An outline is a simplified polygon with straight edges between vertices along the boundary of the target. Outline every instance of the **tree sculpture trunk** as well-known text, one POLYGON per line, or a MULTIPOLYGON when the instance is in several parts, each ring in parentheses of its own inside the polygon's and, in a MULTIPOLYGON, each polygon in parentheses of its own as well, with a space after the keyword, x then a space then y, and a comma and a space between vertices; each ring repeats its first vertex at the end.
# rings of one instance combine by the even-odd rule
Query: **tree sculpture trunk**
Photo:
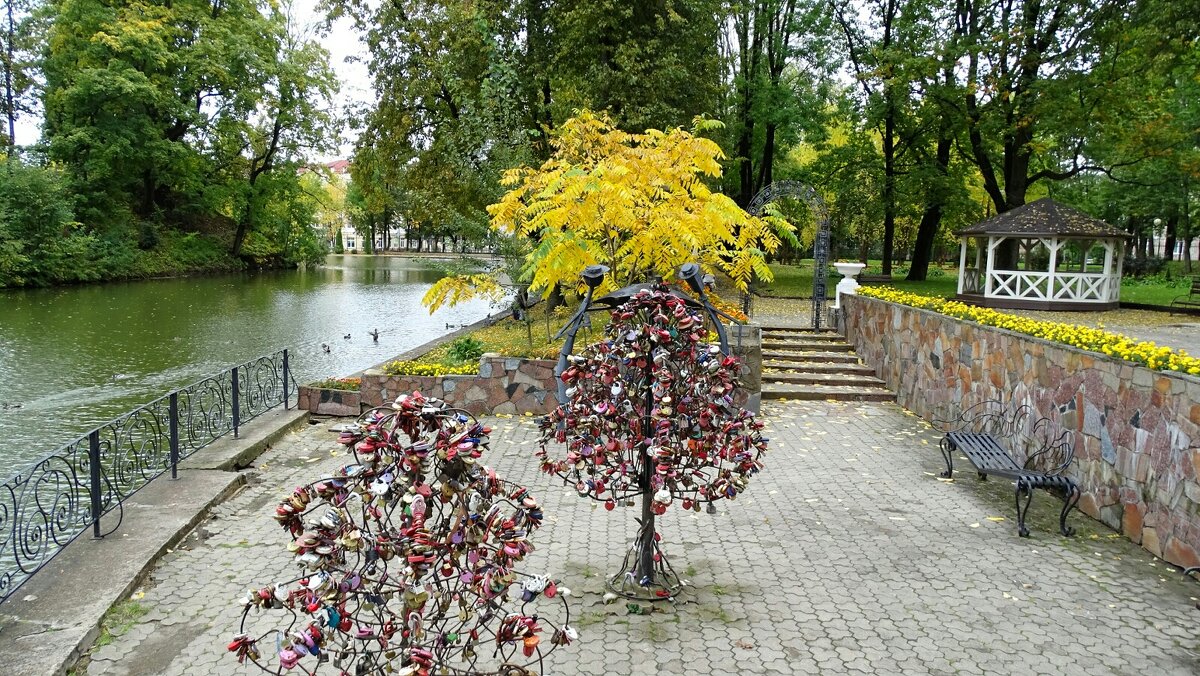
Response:
POLYGON ((606 328, 606 340, 588 346, 581 355, 560 356, 563 403, 540 422, 542 469, 573 485, 580 496, 602 501, 608 511, 637 497, 641 501, 640 527, 620 569, 608 579, 609 590, 639 600, 668 599, 683 589, 660 545, 655 520, 679 499, 683 509, 701 511, 703 504, 732 497, 744 489, 749 476, 758 471, 766 442, 753 415, 733 404, 737 362, 707 342, 706 318, 659 283, 651 291, 629 292, 631 297, 613 310, 613 319, 606 328), (551 458, 547 447, 554 441, 567 443, 565 459, 551 458))

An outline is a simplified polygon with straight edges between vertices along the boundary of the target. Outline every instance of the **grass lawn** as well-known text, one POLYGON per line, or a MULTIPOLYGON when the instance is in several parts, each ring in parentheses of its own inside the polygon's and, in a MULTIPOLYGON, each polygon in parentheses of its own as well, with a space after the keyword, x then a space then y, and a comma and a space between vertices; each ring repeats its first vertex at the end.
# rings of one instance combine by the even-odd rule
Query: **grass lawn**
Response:
MULTIPOLYGON (((754 291, 764 297, 811 297, 813 282, 813 264, 810 259, 797 265, 770 264, 770 267, 776 278, 770 285, 755 285, 754 291)), ((948 297, 956 294, 957 282, 956 269, 951 268, 943 269, 931 265, 927 282, 906 282, 903 275, 897 274, 893 276, 892 286, 903 290, 926 295, 948 297), (943 275, 937 276, 939 270, 943 275)), ((831 266, 827 279, 827 289, 831 292, 841 277, 831 266)), ((865 273, 878 275, 881 262, 877 260, 871 260, 865 273)))
MULTIPOLYGON (((1144 280, 1127 279, 1122 282, 1121 302, 1168 306, 1174 298, 1187 293, 1190 283, 1190 277, 1176 275, 1170 282, 1160 278, 1148 278, 1144 280)), ((811 297, 813 281, 813 262, 809 260, 797 265, 770 264, 776 279, 769 285, 754 287, 757 294, 768 297, 811 297)), ((929 277, 925 282, 907 282, 902 274, 895 274, 890 285, 900 290, 929 296, 950 298, 957 292, 957 266, 942 268, 931 265, 929 277), (936 270, 940 270, 942 274, 938 277, 936 270)), ((830 295, 840 277, 832 268, 826 282, 830 295)), ((867 274, 878 274, 880 262, 873 259, 867 269, 867 274)))
MULTIPOLYGON (((452 356, 454 343, 468 338, 478 342, 482 353, 497 353, 512 357, 556 358, 565 339, 552 340, 553 335, 563 326, 578 306, 562 306, 547 314, 545 303, 540 303, 530 311, 532 322, 528 329, 525 322, 507 316, 490 326, 477 330, 466 336, 436 348, 415 360, 419 363, 458 366, 470 362, 477 362, 478 358, 466 360, 456 359, 452 356)), ((576 344, 581 346, 598 339, 610 318, 609 312, 590 312, 591 328, 582 328, 577 335, 576 344)))
POLYGON ((1122 302, 1165 306, 1169 306, 1173 299, 1188 293, 1191 283, 1190 278, 1175 278, 1171 283, 1145 283, 1138 280, 1123 280, 1120 298, 1122 302))

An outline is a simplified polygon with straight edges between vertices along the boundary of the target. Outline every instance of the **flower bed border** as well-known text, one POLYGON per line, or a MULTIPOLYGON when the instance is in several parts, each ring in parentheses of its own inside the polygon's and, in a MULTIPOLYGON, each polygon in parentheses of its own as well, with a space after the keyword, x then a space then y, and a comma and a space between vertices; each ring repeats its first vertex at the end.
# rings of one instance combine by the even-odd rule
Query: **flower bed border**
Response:
POLYGON ((502 414, 547 413, 558 404, 555 398, 556 382, 553 372, 555 362, 551 360, 507 357, 492 352, 481 356, 478 375, 417 376, 411 375, 389 375, 380 368, 364 371, 362 389, 363 403, 369 406, 383 406, 400 394, 417 390, 475 414, 502 414))
POLYGON ((1003 330, 1100 355, 1116 358, 1159 371, 1172 371, 1196 376, 1200 374, 1200 358, 1190 356, 1185 351, 1159 346, 1151 341, 1136 341, 1121 334, 1084 326, 1028 318, 985 307, 974 306, 956 300, 920 295, 885 286, 861 290, 861 295, 997 329, 1003 330), (963 309, 961 314, 946 312, 944 306, 953 306, 954 310, 963 309), (1023 324, 1041 331, 1035 332, 1014 327, 1023 324), (1003 324, 984 321, 980 318, 1001 319, 1003 324), (1084 344, 1089 342, 1100 346, 1095 348, 1084 344), (1059 335, 1076 340, 1061 340, 1059 335))

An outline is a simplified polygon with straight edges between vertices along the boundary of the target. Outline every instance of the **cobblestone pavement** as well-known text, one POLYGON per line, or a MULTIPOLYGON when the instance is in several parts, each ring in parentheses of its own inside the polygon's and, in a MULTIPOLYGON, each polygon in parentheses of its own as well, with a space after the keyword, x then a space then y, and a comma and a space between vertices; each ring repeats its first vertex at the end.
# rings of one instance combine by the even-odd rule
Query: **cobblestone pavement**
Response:
MULTIPOLYGON (((526 560, 526 571, 546 570, 574 590, 573 615, 582 639, 552 655, 546 674, 773 674, 898 673, 1195 674, 1200 672, 1200 585, 1084 516, 1072 517, 1081 534, 1065 540, 1054 529, 1058 502, 1039 492, 1034 501, 1031 539, 1016 537, 1010 488, 1002 481, 981 482, 965 471, 953 483, 937 478, 940 462, 935 431, 894 405, 781 402, 764 406, 773 441, 766 468, 737 501, 723 504, 717 515, 668 512, 659 526, 676 569, 693 584, 674 605, 662 603, 650 615, 631 615, 625 603, 603 604, 603 574, 616 568, 634 531, 633 508, 607 512, 536 471, 532 418, 496 418, 490 462, 509 478, 529 485, 545 506, 547 521, 532 539, 540 548, 526 560)), ((270 519, 275 502, 295 485, 343 462, 325 424, 298 431, 261 458, 256 482, 225 504, 175 551, 166 557, 127 609, 146 611, 122 634, 94 650, 82 672, 90 674, 248 674, 224 648, 238 623, 237 597, 249 586, 290 577, 285 533, 270 519)))

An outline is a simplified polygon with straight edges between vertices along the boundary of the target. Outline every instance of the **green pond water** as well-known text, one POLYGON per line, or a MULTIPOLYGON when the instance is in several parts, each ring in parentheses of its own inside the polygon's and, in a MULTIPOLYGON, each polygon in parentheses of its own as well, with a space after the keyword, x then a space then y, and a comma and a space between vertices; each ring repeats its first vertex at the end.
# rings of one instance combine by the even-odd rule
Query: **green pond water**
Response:
POLYGON ((316 270, 214 276, 0 292, 0 481, 100 424, 175 389, 253 358, 288 347, 297 383, 353 373, 381 362, 449 331, 445 326, 474 322, 494 310, 483 300, 428 314, 419 301, 440 273, 426 261, 392 256, 331 256, 316 270), (375 328, 380 334, 377 342, 367 333, 375 328))

